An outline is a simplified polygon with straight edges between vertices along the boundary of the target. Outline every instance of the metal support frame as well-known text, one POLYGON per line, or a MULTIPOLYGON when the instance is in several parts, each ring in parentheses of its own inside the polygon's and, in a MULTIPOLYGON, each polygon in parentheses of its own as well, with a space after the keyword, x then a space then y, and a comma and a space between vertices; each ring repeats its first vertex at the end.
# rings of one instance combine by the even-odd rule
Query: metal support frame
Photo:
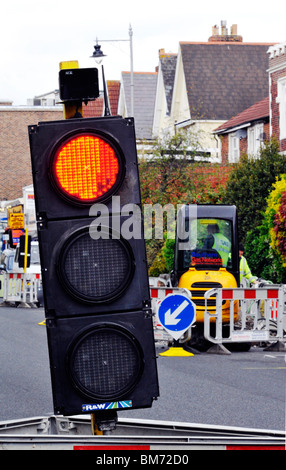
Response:
POLYGON ((284 311, 285 299, 284 287, 279 285, 254 289, 250 288, 218 289, 211 289, 205 293, 204 337, 208 340, 216 345, 207 352, 229 353, 225 345, 233 343, 257 343, 261 342, 274 343, 269 346, 272 350, 281 351, 286 351, 286 338, 285 334, 286 318, 284 311), (229 325, 229 337, 223 337, 223 326, 222 313, 226 306, 225 302, 229 303, 229 310, 230 314, 229 325), (211 311, 207 309, 207 302, 210 297, 216 301, 216 308, 211 311), (235 322, 235 305, 239 302, 240 319, 239 324, 235 322), (210 329, 211 322, 215 327, 215 336, 211 336, 210 329), (276 326, 276 332, 270 329, 274 322, 276 326), (263 304, 263 313, 260 311, 263 304), (275 320, 272 319, 274 314, 275 320))

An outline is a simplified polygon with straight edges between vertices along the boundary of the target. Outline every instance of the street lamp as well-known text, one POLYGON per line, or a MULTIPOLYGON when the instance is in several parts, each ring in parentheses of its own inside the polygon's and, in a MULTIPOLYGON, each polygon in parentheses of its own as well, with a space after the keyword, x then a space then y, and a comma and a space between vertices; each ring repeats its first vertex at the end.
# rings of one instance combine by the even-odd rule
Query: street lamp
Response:
MULTIPOLYGON (((102 76, 104 92, 104 101, 105 107, 104 116, 110 116, 111 114, 109 106, 107 92, 103 65, 101 65, 102 71, 102 76)), ((98 40, 96 38, 96 44, 94 47, 94 51, 92 56, 99 65, 102 61, 104 57, 106 57, 101 50, 101 46, 98 44, 98 40)))
MULTIPOLYGON (((134 81, 133 60, 133 31, 130 23, 129 28, 129 39, 107 40, 100 40, 100 42, 122 42, 129 41, 130 43, 130 83, 131 101, 131 105, 130 114, 133 118, 134 116, 134 81)), ((98 39, 96 39, 96 44, 94 47, 94 51, 92 57, 100 64, 102 60, 105 56, 101 50, 101 46, 98 43, 98 39)))
POLYGON ((103 58, 106 57, 101 50, 101 46, 98 44, 98 40, 96 38, 96 45, 94 47, 94 51, 92 56, 91 57, 95 59, 95 61, 99 64, 101 63, 103 58))

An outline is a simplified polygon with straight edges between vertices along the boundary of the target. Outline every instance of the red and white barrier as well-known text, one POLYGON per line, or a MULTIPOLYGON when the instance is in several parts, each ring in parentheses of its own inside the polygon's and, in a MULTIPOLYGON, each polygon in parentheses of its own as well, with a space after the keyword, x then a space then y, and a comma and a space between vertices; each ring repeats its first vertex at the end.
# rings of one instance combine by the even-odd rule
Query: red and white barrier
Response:
POLYGON ((25 273, 5 273, 3 276, 3 301, 10 302, 17 302, 34 303, 38 301, 38 289, 41 283, 41 274, 25 273))
POLYGON ((66 450, 78 450, 82 451, 86 450, 109 451, 138 451, 134 454, 136 457, 136 461, 140 462, 143 465, 158 465, 166 463, 176 465, 185 465, 190 463, 192 457, 189 455, 188 451, 199 450, 203 451, 210 450, 240 451, 241 450, 272 450, 285 451, 285 445, 254 445, 256 444, 249 445, 245 444, 231 445, 217 443, 197 444, 199 443, 197 443, 185 445, 183 450, 181 449, 172 454, 168 453, 162 446, 162 443, 158 450, 158 445, 123 445, 104 445, 92 444, 94 445, 81 444, 75 445, 71 448, 66 450), (153 450, 152 454, 146 453, 153 450))
POLYGON ((205 305, 207 305, 207 300, 210 296, 216 299, 216 310, 209 313, 205 307, 204 328, 204 335, 206 339, 218 345, 227 343, 246 342, 276 342, 275 347, 279 350, 285 350, 286 340, 284 333, 286 317, 284 313, 285 297, 283 286, 276 287, 272 286, 267 287, 255 288, 211 289, 205 293, 205 305), (225 309, 225 301, 229 301, 230 329, 229 336, 227 339, 223 334, 222 307, 223 301, 225 309), (239 327, 233 318, 236 313, 234 306, 239 300, 239 327), (215 326, 215 334, 210 334, 210 325, 211 321, 215 326), (273 320, 275 320, 277 331, 273 335, 273 320))
POLYGON ((186 289, 176 288, 156 287, 150 287, 150 291, 151 299, 162 300, 163 300, 167 295, 172 294, 180 293, 186 289))
POLYGON ((279 288, 240 288, 230 289, 224 288, 226 289, 222 289, 222 300, 244 300, 249 299, 258 300, 277 299, 279 294, 279 288))
POLYGON ((278 301, 276 300, 272 300, 271 303, 271 312, 270 310, 271 314, 271 319, 276 320, 277 322, 278 314, 278 301))

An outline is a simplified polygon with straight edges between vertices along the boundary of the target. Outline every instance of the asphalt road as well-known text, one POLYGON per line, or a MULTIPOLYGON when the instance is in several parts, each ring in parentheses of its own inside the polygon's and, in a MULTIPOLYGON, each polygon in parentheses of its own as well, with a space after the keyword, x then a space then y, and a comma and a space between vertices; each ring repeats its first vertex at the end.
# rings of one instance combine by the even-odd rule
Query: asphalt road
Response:
MULTIPOLYGON (((253 348, 247 353, 233 353, 229 356, 201 354, 186 358, 158 356, 158 367, 160 387, 160 396, 151 409, 123 411, 125 417, 153 419, 171 421, 277 430, 285 430, 286 376, 285 354, 264 351, 260 348, 253 348)), ((53 410, 45 327, 37 324, 44 319, 43 309, 12 308, 0 307, 0 421, 53 414, 53 410)))

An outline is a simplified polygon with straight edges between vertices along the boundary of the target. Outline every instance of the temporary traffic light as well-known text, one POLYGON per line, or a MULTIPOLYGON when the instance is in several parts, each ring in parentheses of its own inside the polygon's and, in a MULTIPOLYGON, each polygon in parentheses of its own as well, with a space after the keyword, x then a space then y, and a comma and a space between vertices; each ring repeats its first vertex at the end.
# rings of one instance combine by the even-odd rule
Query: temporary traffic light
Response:
POLYGON ((55 413, 67 415, 109 409, 149 407, 158 395, 158 385, 153 330, 138 172, 134 120, 117 117, 78 119, 40 123, 36 126, 29 126, 29 131, 42 275, 55 413))

